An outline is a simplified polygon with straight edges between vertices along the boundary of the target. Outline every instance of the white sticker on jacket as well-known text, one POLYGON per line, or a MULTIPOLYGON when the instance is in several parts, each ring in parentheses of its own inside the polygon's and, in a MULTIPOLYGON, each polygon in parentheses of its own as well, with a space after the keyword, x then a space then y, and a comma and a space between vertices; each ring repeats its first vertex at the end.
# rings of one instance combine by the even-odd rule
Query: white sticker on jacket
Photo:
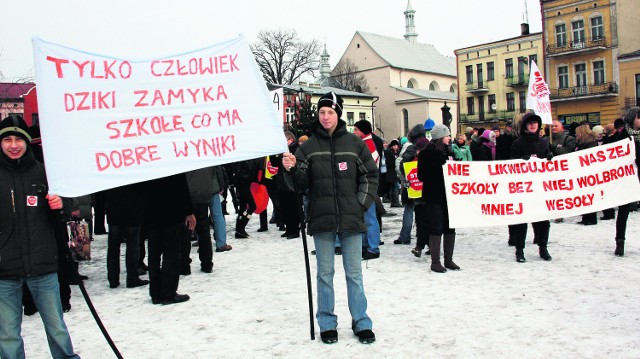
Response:
POLYGON ((27 206, 31 206, 34 207, 38 205, 38 197, 36 196, 27 196, 27 206))
POLYGON ((347 164, 346 162, 342 162, 338 164, 338 165, 340 171, 344 171, 347 170, 348 166, 347 168, 347 164))

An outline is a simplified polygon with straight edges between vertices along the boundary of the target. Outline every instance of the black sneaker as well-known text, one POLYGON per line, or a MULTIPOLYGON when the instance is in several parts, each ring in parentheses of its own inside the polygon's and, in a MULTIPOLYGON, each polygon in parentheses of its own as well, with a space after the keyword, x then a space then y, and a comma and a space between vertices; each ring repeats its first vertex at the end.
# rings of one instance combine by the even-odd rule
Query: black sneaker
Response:
POLYGON ((320 333, 322 342, 326 344, 332 344, 338 342, 338 332, 335 330, 328 330, 320 333))
POLYGON ((362 259, 364 260, 375 259, 379 258, 380 254, 378 253, 372 253, 368 251, 364 251, 362 255, 362 259))
POLYGON ((360 331, 354 334, 358 337, 358 338, 361 343, 366 344, 370 344, 376 341, 375 335, 370 329, 366 329, 360 331))

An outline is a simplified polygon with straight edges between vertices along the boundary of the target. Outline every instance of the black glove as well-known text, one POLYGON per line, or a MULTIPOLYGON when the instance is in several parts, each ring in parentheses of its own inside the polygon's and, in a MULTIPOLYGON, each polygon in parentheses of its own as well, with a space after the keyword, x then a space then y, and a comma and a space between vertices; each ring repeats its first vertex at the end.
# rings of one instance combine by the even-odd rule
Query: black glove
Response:
POLYGON ((531 156, 529 155, 525 155, 521 157, 523 160, 527 161, 529 160, 531 156))
POLYGON ((550 161, 552 160, 554 156, 553 152, 549 151, 546 157, 547 160, 550 161))

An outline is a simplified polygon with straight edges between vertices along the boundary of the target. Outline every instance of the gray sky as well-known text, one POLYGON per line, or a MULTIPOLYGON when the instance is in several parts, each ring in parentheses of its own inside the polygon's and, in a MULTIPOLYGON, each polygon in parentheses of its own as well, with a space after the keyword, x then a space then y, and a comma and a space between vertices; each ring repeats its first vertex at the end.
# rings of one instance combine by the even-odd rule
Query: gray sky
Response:
MULTIPOLYGON (((316 39, 326 44, 333 68, 357 30, 401 38, 405 32, 404 13, 408 0, 325 0, 321 1, 247 0, 217 1, 212 0, 0 0, 5 10, 0 38, 0 81, 7 82, 34 75, 31 37, 38 36, 45 40, 89 52, 127 59, 145 59, 181 53, 233 38, 242 32, 252 44, 259 31, 281 28, 294 28, 302 40, 316 39)), ((525 0, 412 0, 418 42, 432 44, 443 54, 452 56, 455 49, 517 36, 524 18, 525 0)), ((531 33, 542 31, 539 0, 528 0, 528 13, 531 33)))

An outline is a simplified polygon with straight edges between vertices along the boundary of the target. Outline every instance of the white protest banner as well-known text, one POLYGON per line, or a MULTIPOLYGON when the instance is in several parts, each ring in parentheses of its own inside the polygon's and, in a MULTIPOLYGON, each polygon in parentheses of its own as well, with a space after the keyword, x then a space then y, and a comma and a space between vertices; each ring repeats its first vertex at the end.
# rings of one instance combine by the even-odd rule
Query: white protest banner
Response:
POLYGON ((550 90, 538 68, 535 61, 530 61, 530 73, 526 104, 527 109, 532 109, 534 113, 540 116, 543 124, 552 124, 551 106, 550 99, 550 90))
POLYGON ((245 38, 241 37, 191 52, 162 58, 134 61, 92 54, 47 42, 37 38, 33 39, 40 125, 50 192, 71 197, 214 165, 249 159, 287 151, 282 125, 282 115, 276 112, 269 92, 245 38))
POLYGON ((523 160, 460 162, 449 161, 444 165, 445 185, 448 206, 449 220, 451 228, 499 226, 574 216, 597 211, 640 200, 640 184, 635 163, 635 144, 631 139, 617 142, 555 157, 551 160, 532 158, 528 161, 523 160))

